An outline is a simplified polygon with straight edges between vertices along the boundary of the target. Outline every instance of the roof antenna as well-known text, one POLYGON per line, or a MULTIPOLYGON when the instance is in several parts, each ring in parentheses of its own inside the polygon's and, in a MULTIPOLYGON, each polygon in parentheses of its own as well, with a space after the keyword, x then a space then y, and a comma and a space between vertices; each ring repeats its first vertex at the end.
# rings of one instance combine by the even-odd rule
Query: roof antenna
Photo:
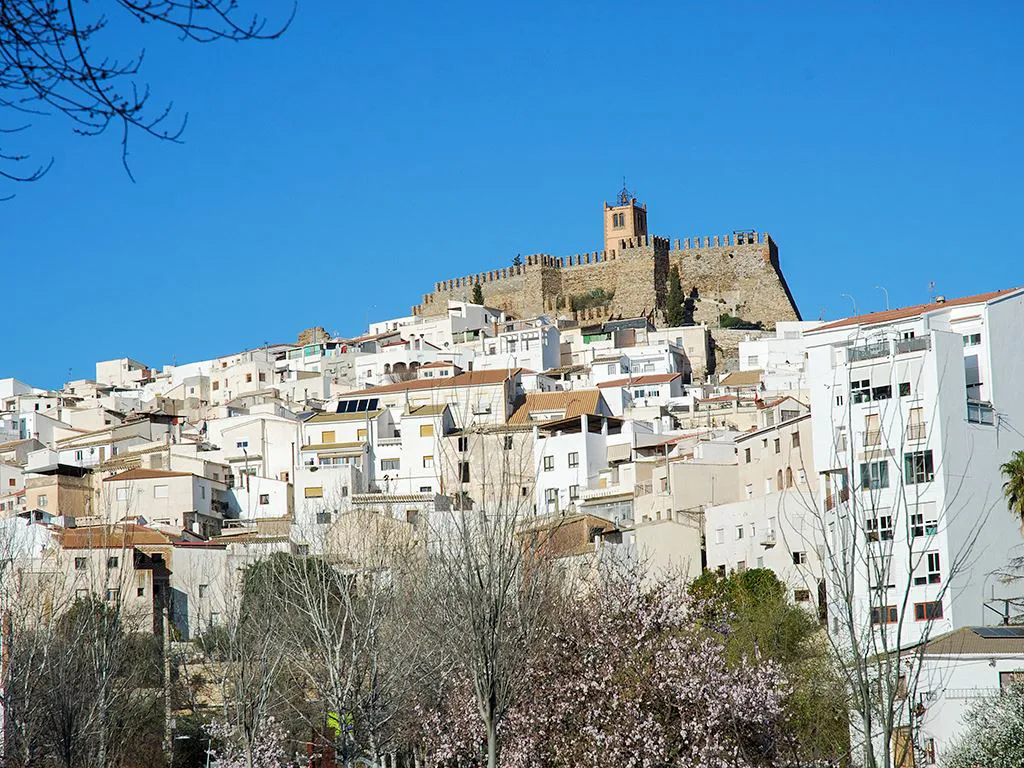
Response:
POLYGON ((929 296, 929 303, 934 303, 935 293, 935 281, 931 280, 928 284, 929 296))

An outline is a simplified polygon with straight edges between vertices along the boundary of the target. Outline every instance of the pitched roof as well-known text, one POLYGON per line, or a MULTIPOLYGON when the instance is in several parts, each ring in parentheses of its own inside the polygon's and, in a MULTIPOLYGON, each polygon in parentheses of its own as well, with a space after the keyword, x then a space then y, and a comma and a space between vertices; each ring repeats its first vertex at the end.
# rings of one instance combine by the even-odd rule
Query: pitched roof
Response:
POLYGON ((353 399, 382 394, 394 393, 412 390, 435 389, 495 385, 500 384, 508 378, 522 372, 522 368, 508 369, 500 369, 466 372, 450 377, 435 379, 414 379, 407 381, 355 390, 339 394, 339 399, 353 399))
POLYGON ((434 361, 420 366, 420 369, 436 368, 447 367, 452 367, 459 368, 459 366, 452 362, 434 361))
POLYGON ((103 479, 104 482, 115 481, 129 481, 175 477, 189 477, 193 473, 151 469, 138 468, 128 470, 112 476, 103 479))
POLYGON ((596 389, 547 392, 528 392, 525 400, 508 419, 508 425, 521 425, 544 422, 531 419, 531 414, 549 412, 558 412, 562 414, 559 418, 571 418, 586 414, 599 414, 602 401, 600 390, 596 389))
POLYGON ((966 627, 935 637, 924 644, 923 655, 988 654, 1009 653, 1024 654, 1024 627, 1017 626, 1013 627, 966 627), (983 635, 1001 635, 1005 636, 986 637, 983 635))
POLYGON ((60 536, 60 545, 66 549, 95 549, 124 548, 140 545, 162 545, 172 543, 176 538, 152 528, 135 524, 125 524, 123 525, 110 525, 88 526, 62 529, 60 536))
POLYGON ((602 382, 597 385, 600 388, 617 387, 650 384, 656 384, 667 383, 681 377, 681 373, 668 373, 664 374, 652 374, 636 376, 632 378, 623 378, 602 382))
POLYGON ((750 386, 759 384, 761 380, 762 370, 757 369, 746 371, 735 371, 728 374, 719 381, 719 386, 733 387, 740 386, 750 386))
POLYGON ((849 317, 810 329, 805 333, 816 333, 844 327, 860 325, 873 325, 911 318, 930 312, 950 307, 986 303, 1021 290, 1020 287, 984 293, 970 296, 882 311, 849 317))
POLYGON ((427 404, 410 407, 403 415, 404 418, 429 417, 434 417, 443 414, 444 411, 449 408, 449 404, 427 404))

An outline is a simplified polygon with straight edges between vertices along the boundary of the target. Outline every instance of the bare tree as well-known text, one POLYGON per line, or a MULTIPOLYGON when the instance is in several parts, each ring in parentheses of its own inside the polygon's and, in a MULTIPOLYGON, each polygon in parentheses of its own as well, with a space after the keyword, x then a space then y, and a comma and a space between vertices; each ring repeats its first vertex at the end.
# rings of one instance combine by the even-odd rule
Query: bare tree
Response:
MULTIPOLYGON (((99 135, 113 125, 121 130, 122 162, 130 177, 128 154, 129 135, 136 131, 164 141, 179 142, 185 127, 186 117, 172 121, 171 105, 151 109, 149 85, 137 82, 145 51, 126 59, 95 50, 93 45, 110 20, 83 0, 11 0, 0 4, 0 106, 30 116, 57 114, 70 119, 76 134, 99 135)), ((290 23, 295 7, 283 21, 271 27, 260 14, 243 15, 236 0, 116 0, 111 6, 139 24, 168 28, 182 39, 196 42, 265 40, 279 37, 290 23)), ((45 174, 53 160, 20 171, 28 156, 0 149, 0 160, 7 161, 7 169, 0 169, 0 177, 13 181, 34 181, 45 174)), ((15 124, 2 131, 7 134, 27 129, 29 124, 15 124)))

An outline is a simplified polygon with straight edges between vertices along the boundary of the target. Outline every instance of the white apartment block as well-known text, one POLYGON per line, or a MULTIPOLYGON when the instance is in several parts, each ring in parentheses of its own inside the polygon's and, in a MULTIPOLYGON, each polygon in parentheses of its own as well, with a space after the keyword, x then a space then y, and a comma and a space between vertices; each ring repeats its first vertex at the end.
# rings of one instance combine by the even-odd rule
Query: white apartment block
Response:
MULTIPOLYGON (((1019 397, 1024 376, 1024 358, 1016 349, 1024 322, 1024 290, 1009 290, 860 316, 824 325, 806 334, 813 423, 814 463, 819 473, 826 549, 832 581, 840 585, 843 572, 851 576, 850 598, 858 626, 885 631, 889 643, 909 644, 931 635, 990 620, 984 601, 1019 591, 1019 586, 1003 584, 995 572, 1020 553, 1023 539, 1019 523, 1006 509, 999 466, 1024 445, 1024 435, 1012 425, 1024 423, 1024 398, 1019 397)), ((844 590, 830 586, 830 598, 839 601, 844 590)))
POLYGON ((496 325, 492 335, 481 335, 478 341, 472 344, 478 355, 473 358, 473 370, 488 370, 524 368, 530 370, 540 372, 559 367, 561 363, 560 334, 556 324, 549 318, 543 315, 529 320, 511 320, 496 325))
POLYGON ((739 371, 762 371, 761 377, 766 393, 798 392, 807 389, 806 366, 806 344, 804 333, 824 324, 820 321, 780 321, 776 326, 774 336, 764 336, 755 339, 750 336, 739 343, 739 371))

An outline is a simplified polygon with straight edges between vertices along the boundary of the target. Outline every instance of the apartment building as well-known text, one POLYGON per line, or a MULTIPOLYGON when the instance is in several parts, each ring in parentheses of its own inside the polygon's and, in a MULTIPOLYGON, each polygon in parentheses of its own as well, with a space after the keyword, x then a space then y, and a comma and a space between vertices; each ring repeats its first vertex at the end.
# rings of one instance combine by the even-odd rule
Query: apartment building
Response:
POLYGON ((821 505, 827 524, 824 546, 831 563, 832 599, 851 601, 859 625, 885 634, 890 643, 913 644, 928 636, 991 620, 985 601, 1018 593, 1019 586, 1004 584, 995 572, 1017 555, 1023 542, 1019 522, 1006 511, 999 466, 1024 445, 1024 436, 1011 426, 1024 419, 1024 401, 1019 394, 1024 375, 1024 358, 1013 348, 1024 324, 1024 290, 1013 289, 864 315, 822 325, 806 333, 815 466, 820 475, 821 505))
POLYGON ((787 585, 793 600, 823 614, 825 609, 824 568, 821 549, 822 533, 817 475, 814 471, 812 418, 808 407, 786 397, 762 409, 762 428, 736 436, 738 501, 705 508, 705 535, 708 567, 722 573, 758 568, 769 568, 787 585))
POLYGON ((175 527, 206 537, 218 534, 228 511, 226 496, 226 483, 190 473, 147 469, 132 469, 102 479, 102 502, 104 519, 113 523, 142 517, 148 524, 175 527))

